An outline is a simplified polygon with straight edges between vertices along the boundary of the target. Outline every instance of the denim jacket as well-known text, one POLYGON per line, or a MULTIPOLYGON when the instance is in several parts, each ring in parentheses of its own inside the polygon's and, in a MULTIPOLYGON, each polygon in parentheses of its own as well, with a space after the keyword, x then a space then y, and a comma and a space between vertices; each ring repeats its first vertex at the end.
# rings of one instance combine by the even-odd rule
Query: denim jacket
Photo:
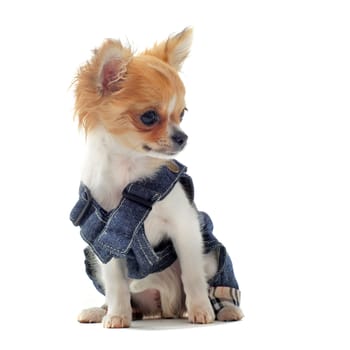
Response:
MULTIPOLYGON (((142 279, 149 274, 161 271, 170 266, 177 258, 175 250, 170 240, 162 241, 157 247, 152 247, 146 236, 144 228, 144 222, 152 209, 153 204, 157 201, 164 199, 173 188, 177 182, 180 182, 185 191, 189 201, 194 205, 194 189, 191 177, 186 174, 186 167, 174 160, 161 168, 153 177, 131 183, 123 190, 123 197, 118 206, 114 210, 107 212, 98 204, 92 196, 87 186, 81 183, 79 190, 79 199, 72 210, 70 218, 75 226, 80 226, 82 238, 88 243, 89 249, 85 250, 87 272, 98 290, 103 293, 103 287, 96 282, 90 262, 92 258, 91 249, 103 263, 107 263, 112 257, 126 259, 129 278, 142 279)), ((231 260, 224 246, 213 236, 213 224, 208 214, 197 210, 203 240, 205 253, 216 250, 218 258, 218 270, 216 274, 208 283, 211 287, 224 286, 239 289, 232 266, 231 260)))

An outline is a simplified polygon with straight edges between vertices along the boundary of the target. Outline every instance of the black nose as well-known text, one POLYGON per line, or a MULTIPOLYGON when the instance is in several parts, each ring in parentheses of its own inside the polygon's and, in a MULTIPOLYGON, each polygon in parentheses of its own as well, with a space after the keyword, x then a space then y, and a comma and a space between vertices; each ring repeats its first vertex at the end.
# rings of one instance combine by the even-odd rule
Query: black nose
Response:
POLYGON ((183 146, 185 145, 188 138, 188 136, 184 133, 181 131, 177 131, 179 130, 175 131, 171 138, 176 145, 179 146, 183 146))

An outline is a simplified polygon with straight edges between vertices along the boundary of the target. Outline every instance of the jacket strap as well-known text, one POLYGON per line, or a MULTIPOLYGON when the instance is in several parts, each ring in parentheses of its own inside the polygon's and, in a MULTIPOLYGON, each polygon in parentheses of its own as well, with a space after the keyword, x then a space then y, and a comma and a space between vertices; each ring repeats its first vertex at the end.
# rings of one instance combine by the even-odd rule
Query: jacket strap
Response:
POLYGON ((186 171, 186 167, 177 161, 173 160, 165 166, 161 167, 159 171, 150 178, 131 183, 123 190, 123 197, 117 208, 107 214, 93 198, 88 188, 82 183, 80 187, 80 196, 79 200, 71 212, 71 219, 74 225, 81 227, 81 236, 91 247, 98 256, 102 262, 106 263, 113 257, 119 258, 126 256, 139 232, 142 232, 144 222, 152 209, 155 202, 161 200, 166 197, 186 171))

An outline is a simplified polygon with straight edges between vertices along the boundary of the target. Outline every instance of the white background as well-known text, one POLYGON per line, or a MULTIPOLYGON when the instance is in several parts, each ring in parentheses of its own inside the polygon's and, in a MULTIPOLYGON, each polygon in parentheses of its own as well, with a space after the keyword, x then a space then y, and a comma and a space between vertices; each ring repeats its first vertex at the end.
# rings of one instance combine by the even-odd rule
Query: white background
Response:
POLYGON ((270 349, 349 349, 349 277, 350 143, 349 138, 350 48, 350 13, 346 1, 181 1, 33 1, 2 1, 0 7, 0 70, 1 234, 0 345, 1 349, 44 348, 48 349, 135 348, 185 347, 190 338, 195 348, 270 349), (142 322, 127 330, 104 330, 101 325, 79 325, 75 317, 81 308, 102 304, 103 299, 94 289, 84 272, 82 251, 84 244, 67 217, 76 199, 83 148, 83 141, 73 120, 73 90, 70 86, 78 67, 90 57, 90 51, 108 37, 127 39, 140 50, 189 25, 194 26, 195 34, 191 56, 184 65, 182 77, 187 87, 188 111, 183 126, 189 136, 188 147, 178 159, 187 165, 196 185, 196 200, 198 207, 210 213, 215 223, 215 233, 230 251, 242 292, 242 307, 246 315, 242 322, 207 326, 192 326, 182 322, 142 322))

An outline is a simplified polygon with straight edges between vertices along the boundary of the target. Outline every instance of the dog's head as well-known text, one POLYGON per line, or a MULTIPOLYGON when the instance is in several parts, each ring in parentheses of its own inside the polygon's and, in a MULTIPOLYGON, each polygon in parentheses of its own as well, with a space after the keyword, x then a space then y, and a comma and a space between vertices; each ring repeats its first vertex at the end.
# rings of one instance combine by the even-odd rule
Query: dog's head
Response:
POLYGON ((76 82, 76 113, 79 118, 79 123, 87 133, 100 125, 109 133, 115 137, 122 146, 133 151, 160 158, 173 156, 184 148, 188 137, 181 129, 179 125, 186 110, 185 99, 185 88, 178 74, 184 60, 188 56, 192 40, 192 31, 189 27, 180 33, 170 37, 166 40, 137 55, 119 41, 110 39, 105 41, 101 47, 95 50, 92 59, 78 71, 76 82))

